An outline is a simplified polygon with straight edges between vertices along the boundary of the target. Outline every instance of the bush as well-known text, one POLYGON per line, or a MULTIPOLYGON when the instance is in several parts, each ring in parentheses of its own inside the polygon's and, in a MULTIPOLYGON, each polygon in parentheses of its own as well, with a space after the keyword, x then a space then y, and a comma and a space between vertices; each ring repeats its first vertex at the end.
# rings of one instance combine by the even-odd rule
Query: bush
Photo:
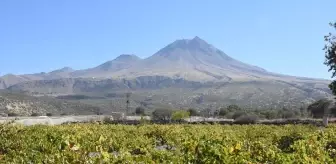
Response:
POLYGON ((191 109, 188 109, 189 114, 190 112, 190 116, 198 116, 201 114, 199 112, 194 109, 190 108, 191 109))
POLYGON ((243 111, 237 111, 233 113, 232 118, 233 119, 235 120, 240 117, 244 115, 245 115, 247 114, 243 111))
POLYGON ((231 112, 227 109, 225 108, 220 108, 219 112, 219 116, 224 116, 228 114, 229 113, 231 112))
POLYGON ((176 111, 175 110, 172 114, 172 120, 177 121, 181 121, 185 118, 189 117, 190 115, 190 113, 186 111, 180 110, 176 111))
POLYGON ((303 139, 303 137, 299 134, 295 133, 293 133, 287 136, 282 136, 277 143, 278 144, 278 148, 282 150, 283 152, 288 153, 292 153, 294 151, 292 147, 290 146, 292 145, 297 141, 303 139))
POLYGON ((241 116, 237 118, 236 118, 234 122, 238 124, 253 124, 257 123, 258 119, 259 118, 255 115, 243 115, 241 116))
POLYGON ((229 112, 242 111, 242 109, 237 105, 229 105, 227 108, 227 109, 229 112))
POLYGON ((20 115, 18 114, 13 112, 9 112, 7 115, 9 116, 7 117, 15 117, 20 115))
POLYGON ((64 116, 69 115, 66 113, 62 113, 59 115, 64 116))
POLYGON ((164 122, 169 121, 171 120, 172 112, 171 110, 167 109, 156 109, 152 114, 152 119, 155 121, 162 121, 164 122))
POLYGON ((53 116, 53 114, 51 113, 46 113, 46 116, 51 117, 49 116, 53 116))
POLYGON ((103 123, 109 124, 113 122, 113 118, 110 116, 105 116, 103 119, 103 123))
POLYGON ((137 107, 135 110, 135 114, 138 115, 144 115, 145 113, 145 108, 141 107, 137 107))
POLYGON ((123 120, 125 118, 125 114, 120 112, 113 112, 111 113, 113 120, 123 120))
POLYGON ((36 116, 40 116, 40 114, 38 113, 32 113, 31 116, 36 117, 36 116))

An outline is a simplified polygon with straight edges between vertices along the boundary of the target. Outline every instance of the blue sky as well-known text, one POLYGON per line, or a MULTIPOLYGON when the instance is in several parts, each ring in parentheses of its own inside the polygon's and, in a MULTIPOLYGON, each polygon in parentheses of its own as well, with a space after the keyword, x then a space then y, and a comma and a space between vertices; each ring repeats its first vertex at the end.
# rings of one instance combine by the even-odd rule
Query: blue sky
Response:
POLYGON ((0 7, 0 66, 0 75, 11 73, 18 74, 40 72, 46 72, 67 66, 77 69, 92 67, 114 58, 121 54, 135 54, 143 58, 151 55, 176 39, 191 38, 198 36, 222 50, 230 56, 247 63, 259 66, 273 72, 300 76, 322 78, 331 78, 327 67, 323 65, 324 59, 324 53, 322 49, 324 45, 323 36, 333 30, 327 25, 331 21, 336 21, 336 0, 260 0, 256 1, 246 0, 211 0, 207 1, 199 0, 101 0, 94 1, 90 0, 0 0, 0 7))

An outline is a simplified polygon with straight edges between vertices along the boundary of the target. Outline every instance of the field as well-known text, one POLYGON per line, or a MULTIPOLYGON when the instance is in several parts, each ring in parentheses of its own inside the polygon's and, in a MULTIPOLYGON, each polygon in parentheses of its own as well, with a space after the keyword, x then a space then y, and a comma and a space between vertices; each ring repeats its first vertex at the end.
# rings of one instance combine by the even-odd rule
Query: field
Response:
POLYGON ((134 126, 126 125, 113 125, 103 124, 88 123, 84 124, 77 124, 50 126, 46 125, 23 126, 15 125, 0 125, 0 159, 1 163, 98 163, 102 162, 109 163, 336 163, 336 125, 333 124, 328 127, 323 129, 318 127, 307 125, 286 125, 282 126, 262 125, 152 125, 146 124, 134 126))

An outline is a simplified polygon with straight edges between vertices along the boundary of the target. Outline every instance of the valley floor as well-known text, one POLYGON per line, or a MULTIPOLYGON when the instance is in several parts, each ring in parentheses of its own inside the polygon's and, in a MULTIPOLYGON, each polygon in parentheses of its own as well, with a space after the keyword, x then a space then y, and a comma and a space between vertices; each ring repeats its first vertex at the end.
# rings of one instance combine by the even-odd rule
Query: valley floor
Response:
POLYGON ((136 163, 140 162, 147 163, 336 163, 336 125, 332 124, 327 128, 322 129, 318 127, 310 125, 286 125, 282 126, 262 125, 149 125, 145 124, 135 126, 121 125, 77 124, 50 126, 42 125, 26 126, 0 124, 0 161, 4 163, 98 163, 104 161, 108 163, 124 163, 128 161, 132 163, 136 163))

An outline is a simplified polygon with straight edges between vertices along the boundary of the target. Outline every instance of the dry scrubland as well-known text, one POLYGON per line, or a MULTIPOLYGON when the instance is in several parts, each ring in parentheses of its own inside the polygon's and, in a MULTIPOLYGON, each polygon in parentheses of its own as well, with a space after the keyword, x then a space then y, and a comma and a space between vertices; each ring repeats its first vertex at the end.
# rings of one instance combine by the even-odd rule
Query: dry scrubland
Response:
POLYGON ((24 126, 4 124, 0 125, 0 158, 2 163, 95 163, 99 162, 112 163, 138 162, 145 163, 256 163, 336 163, 336 125, 332 124, 327 128, 322 129, 318 127, 309 125, 288 125, 282 126, 260 125, 154 125, 144 124, 135 126, 123 125, 92 124, 77 124, 50 126, 42 125, 24 126))

